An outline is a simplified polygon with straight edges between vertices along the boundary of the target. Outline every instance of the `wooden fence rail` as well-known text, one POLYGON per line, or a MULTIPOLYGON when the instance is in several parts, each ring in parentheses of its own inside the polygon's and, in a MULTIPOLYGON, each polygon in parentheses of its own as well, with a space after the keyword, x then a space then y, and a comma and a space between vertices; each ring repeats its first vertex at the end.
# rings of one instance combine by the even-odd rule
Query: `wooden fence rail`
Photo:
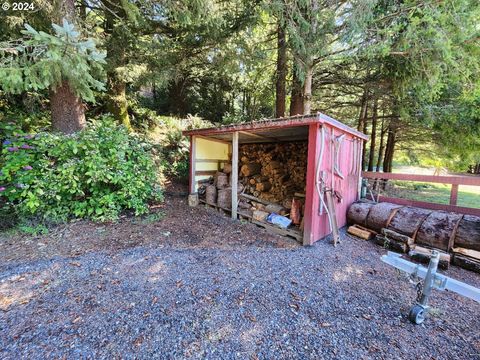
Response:
POLYGON ((457 206, 458 194, 459 185, 480 186, 480 177, 474 176, 444 176, 422 175, 390 173, 368 172, 362 172, 362 176, 367 179, 390 180, 408 181, 447 184, 451 184, 450 200, 448 205, 428 202, 383 196, 379 196, 379 201, 391 202, 402 205, 422 207, 435 210, 441 210, 457 212, 470 215, 480 216, 480 209, 457 206))

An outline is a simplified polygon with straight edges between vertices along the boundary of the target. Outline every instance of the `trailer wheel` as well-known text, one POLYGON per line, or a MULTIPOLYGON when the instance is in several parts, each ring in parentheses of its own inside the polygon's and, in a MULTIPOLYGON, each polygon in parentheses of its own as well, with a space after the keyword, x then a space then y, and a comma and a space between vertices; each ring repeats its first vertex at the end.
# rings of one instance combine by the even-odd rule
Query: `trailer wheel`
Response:
POLYGON ((425 319, 425 308, 419 305, 416 305, 412 307, 409 314, 409 318, 411 322, 418 325, 422 323, 425 319))

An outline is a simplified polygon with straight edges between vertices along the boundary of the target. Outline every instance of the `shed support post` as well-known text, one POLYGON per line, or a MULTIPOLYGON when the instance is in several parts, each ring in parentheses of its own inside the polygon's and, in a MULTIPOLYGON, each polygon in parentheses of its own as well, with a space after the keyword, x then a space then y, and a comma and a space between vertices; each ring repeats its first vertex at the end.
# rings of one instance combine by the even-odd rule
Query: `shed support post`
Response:
POLYGON ((307 174, 306 185, 306 198, 304 220, 303 241, 303 245, 311 245, 314 243, 319 224, 318 209, 319 198, 316 192, 315 176, 317 161, 319 161, 317 152, 318 142, 319 124, 309 124, 308 147, 307 174))
POLYGON ((362 188, 363 172, 362 161, 362 157, 364 142, 362 139, 359 139, 359 149, 358 156, 356 157, 358 162, 359 162, 357 165, 359 170, 358 173, 358 185, 357 196, 357 200, 360 200, 362 197, 362 188))
POLYGON ((190 177, 189 188, 190 194, 192 194, 196 193, 196 137, 197 136, 194 135, 190 136, 190 177))
POLYGON ((232 135, 232 161, 231 184, 232 189, 231 194, 232 197, 231 200, 232 209, 231 214, 232 219, 237 219, 238 196, 237 192, 238 186, 238 150, 239 132, 235 131, 232 135))

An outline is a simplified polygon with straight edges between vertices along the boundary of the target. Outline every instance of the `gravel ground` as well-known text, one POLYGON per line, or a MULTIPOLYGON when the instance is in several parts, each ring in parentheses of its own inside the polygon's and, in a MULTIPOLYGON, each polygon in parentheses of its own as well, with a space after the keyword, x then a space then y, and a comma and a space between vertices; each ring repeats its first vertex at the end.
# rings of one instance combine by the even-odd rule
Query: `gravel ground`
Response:
MULTIPOLYGON (((435 292, 433 299, 433 314, 421 326, 413 326, 406 317, 415 295, 413 287, 393 269, 383 264, 379 258, 385 251, 376 245, 344 236, 341 244, 336 249, 326 240, 308 248, 299 246, 292 240, 270 235, 250 224, 239 225, 209 209, 201 208, 193 215, 182 199, 171 197, 166 202, 163 219, 134 226, 135 220, 125 219, 115 224, 101 226, 85 223, 70 224, 42 237, 26 238, 17 235, 1 238, 0 271, 0 359, 87 358, 161 358, 258 359, 327 358, 350 359, 480 359, 480 304, 448 292, 435 292), (102 228, 101 239, 67 246, 68 241, 77 242, 87 237, 98 237, 97 228, 102 228)), ((453 267, 446 274, 480 287, 480 275, 453 267)))

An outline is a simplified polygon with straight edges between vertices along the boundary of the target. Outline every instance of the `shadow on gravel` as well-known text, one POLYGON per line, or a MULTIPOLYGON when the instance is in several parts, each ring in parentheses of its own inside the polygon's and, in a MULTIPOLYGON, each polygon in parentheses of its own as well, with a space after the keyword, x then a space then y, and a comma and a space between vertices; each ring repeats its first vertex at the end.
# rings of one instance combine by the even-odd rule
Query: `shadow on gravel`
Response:
MULTIPOLYGON (((303 247, 294 240, 270 234, 252 224, 236 222, 206 207, 188 208, 183 197, 167 197, 166 202, 156 209, 158 215, 138 219, 125 217, 116 223, 102 224, 79 222, 58 227, 45 236, 36 237, 12 236, 0 238, 0 359, 87 358, 218 358, 239 359, 400 358, 404 359, 443 358, 476 358, 480 352, 480 305, 450 293, 436 292, 433 298, 434 316, 429 317, 423 326, 412 326, 407 319, 408 310, 415 296, 415 289, 406 280, 379 260, 385 250, 371 243, 343 236, 343 240, 336 249, 326 239, 311 247, 303 247)), ((447 275, 480 287, 480 276, 452 266, 447 275)))

